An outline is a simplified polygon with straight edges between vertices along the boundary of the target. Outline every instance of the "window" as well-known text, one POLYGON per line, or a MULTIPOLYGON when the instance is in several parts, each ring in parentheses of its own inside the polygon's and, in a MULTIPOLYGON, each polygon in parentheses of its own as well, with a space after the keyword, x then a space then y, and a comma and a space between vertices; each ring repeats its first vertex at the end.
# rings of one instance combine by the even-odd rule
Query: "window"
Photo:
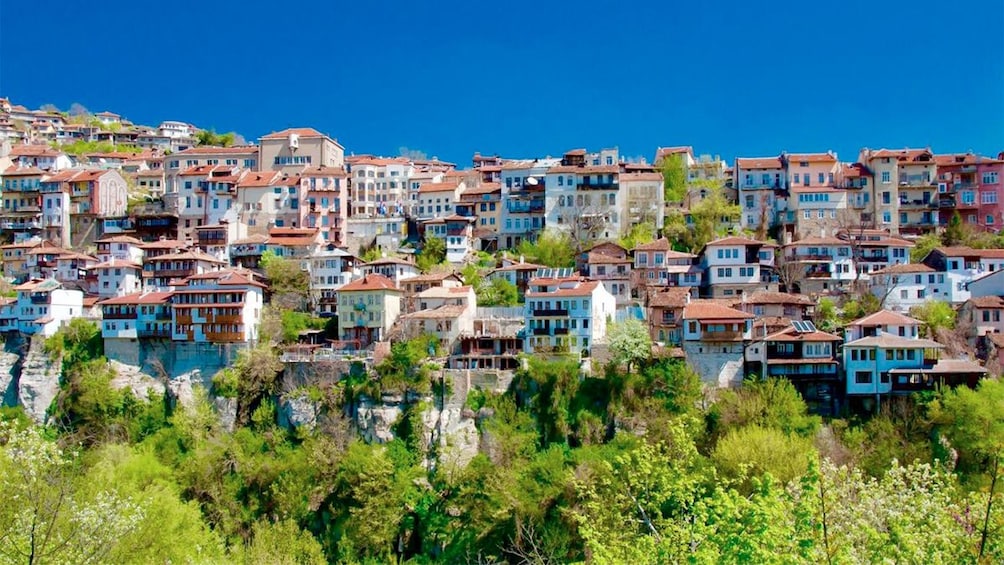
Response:
POLYGON ((800 181, 800 173, 795 173, 793 179, 793 184, 798 184, 800 181))
POLYGON ((991 171, 982 173, 982 184, 994 184, 998 183, 998 172, 994 171, 991 171))
POLYGON ((890 171, 883 171, 881 174, 881 181, 883 184, 887 184, 891 182, 891 175, 890 171))
POLYGON ((807 220, 811 218, 811 210, 803 210, 803 219, 805 219, 807 220))
POLYGON ((855 371, 855 384, 870 384, 872 381, 872 376, 871 372, 867 371, 855 371))
POLYGON ((961 192, 961 201, 966 204, 973 204, 975 201, 975 193, 970 190, 961 192))
POLYGON ((821 184, 825 184, 826 180, 826 178, 825 173, 820 172, 819 174, 818 172, 818 183, 821 184))
POLYGON ((883 212, 882 219, 883 224, 887 224, 891 223, 891 213, 887 211, 883 212))
POLYGON ((889 205, 891 202, 891 193, 887 191, 882 193, 882 203, 885 205, 889 205))
POLYGON ((997 191, 986 191, 981 193, 981 204, 997 204, 997 191))

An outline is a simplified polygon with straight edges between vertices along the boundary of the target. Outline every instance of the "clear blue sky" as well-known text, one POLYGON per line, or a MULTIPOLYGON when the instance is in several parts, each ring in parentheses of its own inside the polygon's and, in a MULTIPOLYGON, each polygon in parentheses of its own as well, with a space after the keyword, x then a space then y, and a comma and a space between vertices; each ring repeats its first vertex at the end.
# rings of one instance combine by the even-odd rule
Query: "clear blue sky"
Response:
POLYGON ((0 95, 33 108, 48 102, 64 108, 77 101, 93 111, 112 110, 140 124, 175 118, 222 131, 235 130, 249 139, 290 126, 312 126, 337 138, 352 153, 396 154, 402 145, 466 165, 475 150, 515 157, 558 154, 569 148, 619 146, 623 155, 651 157, 657 145, 693 145, 697 152, 753 156, 791 152, 837 150, 843 160, 853 160, 861 147, 931 146, 939 152, 974 150, 990 155, 1004 149, 1004 1, 941 2, 931 0, 818 2, 649 2, 644 4, 591 0, 576 2, 392 2, 386 1, 262 2, 179 1, 155 5, 137 1, 49 2, 5 2, 0 17, 0 95))

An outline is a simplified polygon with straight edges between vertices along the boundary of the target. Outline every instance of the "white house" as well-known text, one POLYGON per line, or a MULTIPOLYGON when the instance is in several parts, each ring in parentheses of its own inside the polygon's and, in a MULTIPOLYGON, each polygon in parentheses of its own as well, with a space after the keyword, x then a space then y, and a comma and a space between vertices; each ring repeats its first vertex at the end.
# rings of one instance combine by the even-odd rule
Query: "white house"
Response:
POLYGON ((360 264, 360 270, 363 275, 372 274, 378 274, 390 279, 396 284, 403 279, 409 278, 415 276, 419 273, 417 266, 412 262, 402 259, 391 257, 385 257, 366 263, 360 264))
POLYGON ((256 281, 251 271, 227 269, 198 274, 187 277, 182 285, 176 289, 172 298, 173 323, 172 340, 205 343, 251 343, 257 340, 263 305, 264 284, 256 281))
POLYGON ((756 229, 764 225, 768 227, 776 222, 778 213, 785 210, 786 201, 776 195, 787 189, 787 175, 780 157, 765 157, 761 158, 736 158, 734 182, 738 190, 742 227, 748 229, 756 229))
POLYGON ((705 272, 703 282, 707 289, 707 295, 715 297, 728 297, 740 295, 743 291, 764 290, 776 290, 776 282, 772 285, 769 272, 765 272, 764 268, 772 268, 774 264, 774 251, 775 245, 742 237, 727 237, 707 243, 701 254, 701 265, 705 272))
POLYGON ((61 283, 53 279, 31 280, 14 288, 17 293, 16 311, 17 315, 17 330, 26 335, 40 334, 46 337, 53 335, 60 327, 68 323, 72 319, 83 314, 83 293, 78 290, 64 289, 61 283))
POLYGON ((166 339, 171 338, 172 326, 171 299, 174 293, 169 292, 141 292, 110 298, 98 303, 102 310, 101 335, 108 345, 109 340, 166 339))
POLYGON ((950 283, 947 289, 949 295, 945 299, 955 304, 963 303, 971 298, 970 283, 992 272, 1004 269, 1004 249, 974 249, 967 247, 940 247, 933 250, 923 259, 923 263, 938 271, 946 273, 946 282, 950 283))
POLYGON ((525 302, 526 322, 526 333, 524 350, 528 353, 553 351, 570 353, 576 356, 590 357, 593 345, 606 337, 607 322, 615 316, 616 300, 599 281, 589 281, 576 276, 557 278, 541 277, 530 280, 525 302))
POLYGON ((949 276, 943 272, 939 272, 925 264, 916 264, 902 263, 871 272, 871 292, 880 300, 882 307, 901 312, 905 312, 932 299, 937 300, 950 301, 954 284, 949 276))
POLYGON ((359 271, 356 267, 356 258, 345 250, 332 246, 328 246, 314 252, 309 258, 310 286, 311 297, 318 311, 321 316, 332 316, 337 315, 337 289, 346 284, 359 275, 359 271))
POLYGON ((752 323, 754 315, 710 301, 688 300, 682 311, 682 343, 687 359, 704 381, 720 387, 738 386, 744 376, 744 342, 748 342, 752 337, 752 323))
MULTIPOLYGON (((833 237, 821 237, 811 236, 784 246, 783 255, 786 262, 798 264, 796 280, 799 286, 798 291, 804 293, 814 293, 844 288, 857 277, 851 245, 848 241, 833 237)), ((794 292, 793 288, 788 291, 794 292)))

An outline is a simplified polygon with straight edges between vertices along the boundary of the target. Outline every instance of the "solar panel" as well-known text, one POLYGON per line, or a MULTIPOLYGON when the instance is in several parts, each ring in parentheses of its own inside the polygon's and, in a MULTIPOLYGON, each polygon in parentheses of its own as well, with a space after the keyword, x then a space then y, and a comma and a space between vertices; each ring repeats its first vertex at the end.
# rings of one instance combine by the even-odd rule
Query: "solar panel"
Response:
POLYGON ((812 333, 816 331, 814 324, 810 321, 801 321, 797 320, 791 322, 796 331, 800 333, 812 333))

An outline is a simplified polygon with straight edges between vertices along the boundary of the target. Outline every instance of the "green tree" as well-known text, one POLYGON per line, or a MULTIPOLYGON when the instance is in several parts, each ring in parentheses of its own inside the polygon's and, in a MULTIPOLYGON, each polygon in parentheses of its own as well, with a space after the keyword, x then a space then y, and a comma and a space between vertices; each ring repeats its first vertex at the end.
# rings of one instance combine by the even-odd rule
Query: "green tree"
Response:
POLYGON ((614 363, 626 363, 627 372, 631 373, 631 367, 651 358, 652 344, 647 325, 637 319, 631 318, 619 323, 612 323, 608 326, 607 333, 608 344, 613 356, 614 363))
POLYGON ((446 245, 443 239, 433 236, 426 235, 423 241, 422 249, 418 254, 416 262, 417 267, 423 272, 429 272, 434 267, 443 263, 446 258, 446 245))
POLYGON ((950 246, 964 245, 968 238, 967 230, 962 221, 961 215, 957 209, 952 215, 948 224, 942 234, 941 240, 943 245, 950 246))
POLYGON ((248 565, 254 565, 267 563, 278 565, 322 565, 327 562, 322 547, 310 533, 302 530, 292 520, 285 520, 275 523, 261 521, 254 523, 252 541, 244 549, 238 560, 248 565))
POLYGON ((706 197, 690 205, 689 220, 680 210, 673 210, 666 215, 664 233, 670 240, 675 241, 677 246, 689 252, 697 252, 707 243, 728 233, 737 222, 740 211, 738 204, 731 203, 725 196, 724 189, 720 184, 709 181, 701 181, 698 185, 706 197))
POLYGON ((924 330, 927 336, 932 338, 937 335, 938 331, 944 329, 950 330, 955 327, 957 314, 949 302, 931 299, 920 305, 915 306, 910 309, 910 315, 924 323, 924 330))
POLYGON ((779 429, 752 425, 732 430, 717 442, 711 457, 719 471, 725 476, 740 481, 742 492, 750 493, 754 486, 752 479, 769 473, 772 477, 786 484, 802 476, 808 469, 810 458, 815 453, 810 439, 786 433, 779 429))
MULTIPOLYGON (((981 510, 979 556, 981 560, 987 553, 991 535, 1004 536, 1004 532, 992 531, 991 524, 995 503, 999 503, 998 484, 1004 471, 1004 392, 1004 382, 987 379, 981 382, 977 390, 961 387, 947 391, 941 400, 934 403, 932 407, 933 419, 941 425, 941 431, 959 452, 958 468, 973 482, 982 481, 987 492, 985 506, 981 510)), ((1004 543, 997 540, 995 545, 1004 553, 1004 543)))
POLYGON ((309 272, 302 268, 299 261, 278 256, 272 250, 264 252, 259 263, 266 277, 272 297, 272 302, 281 308, 305 311, 308 301, 310 281, 309 272))
POLYGON ((632 224, 620 241, 620 245, 626 249, 630 250, 640 245, 654 241, 656 234, 656 227, 650 222, 644 221, 634 224, 632 224))
POLYGON ((516 250, 518 254, 525 257, 528 261, 555 268, 569 268, 575 266, 576 244, 567 233, 551 229, 545 229, 533 242, 528 239, 523 239, 516 250))
POLYGON ((747 381, 740 389, 730 389, 722 391, 709 416, 715 431, 721 433, 748 426, 756 426, 780 430, 784 433, 808 438, 814 436, 821 423, 819 416, 809 415, 805 402, 789 380, 781 378, 771 378, 761 381, 747 381))
POLYGON ((676 203, 683 203, 686 199, 688 188, 685 166, 681 155, 673 154, 662 160, 661 167, 664 183, 665 201, 667 204, 676 203))
POLYGON ((229 147, 233 145, 237 135, 233 132, 221 134, 217 134, 213 128, 209 130, 201 130, 196 133, 196 141, 199 146, 210 146, 229 147))
POLYGON ((815 321, 816 325, 821 331, 832 332, 836 330, 838 326, 837 311, 835 302, 832 299, 824 297, 819 300, 815 314, 815 321))
POLYGON ((942 246, 942 239, 936 233, 928 233, 919 237, 914 241, 915 245, 910 252, 910 261, 913 263, 920 263, 933 249, 942 246))
POLYGON ((514 306, 519 303, 518 288, 503 277, 494 277, 490 279, 482 279, 480 284, 476 286, 477 302, 479 306, 514 306))

